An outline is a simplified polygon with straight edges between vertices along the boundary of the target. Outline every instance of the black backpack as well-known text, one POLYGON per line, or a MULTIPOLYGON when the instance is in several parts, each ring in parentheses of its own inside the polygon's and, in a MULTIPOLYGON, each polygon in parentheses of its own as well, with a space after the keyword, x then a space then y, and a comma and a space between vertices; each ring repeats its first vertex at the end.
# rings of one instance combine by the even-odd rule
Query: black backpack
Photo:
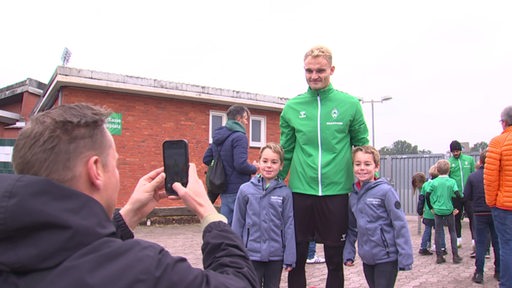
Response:
POLYGON ((212 149, 214 153, 214 156, 212 161, 208 167, 206 175, 206 184, 209 197, 213 203, 217 199, 218 195, 224 192, 226 188, 226 177, 224 168, 222 160, 220 156, 220 152, 221 148, 217 147, 213 143, 212 149))

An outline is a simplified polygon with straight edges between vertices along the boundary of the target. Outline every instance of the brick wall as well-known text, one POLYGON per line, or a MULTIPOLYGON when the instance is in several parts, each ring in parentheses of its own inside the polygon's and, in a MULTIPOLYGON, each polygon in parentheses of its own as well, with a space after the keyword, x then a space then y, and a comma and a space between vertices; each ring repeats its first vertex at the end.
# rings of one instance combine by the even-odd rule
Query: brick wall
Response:
MULTIPOLYGON (((190 161, 197 165, 200 178, 204 180, 204 174, 207 168, 202 162, 203 155, 208 146, 209 118, 210 110, 226 111, 229 106, 223 105, 215 105, 198 102, 113 92, 69 87, 63 87, 62 92, 62 104, 82 102, 109 107, 114 112, 122 114, 122 135, 113 135, 119 156, 118 166, 121 180, 121 187, 118 200, 118 207, 123 206, 129 197, 139 178, 151 170, 162 166, 162 141, 169 139, 188 139, 190 152, 190 161)), ((268 142, 279 142, 279 118, 280 112, 250 109, 252 114, 266 117, 267 133, 266 138, 268 142)), ((158 207, 182 206, 182 202, 165 200, 160 202, 158 207)), ((249 148, 249 161, 257 160, 259 148, 249 148)))

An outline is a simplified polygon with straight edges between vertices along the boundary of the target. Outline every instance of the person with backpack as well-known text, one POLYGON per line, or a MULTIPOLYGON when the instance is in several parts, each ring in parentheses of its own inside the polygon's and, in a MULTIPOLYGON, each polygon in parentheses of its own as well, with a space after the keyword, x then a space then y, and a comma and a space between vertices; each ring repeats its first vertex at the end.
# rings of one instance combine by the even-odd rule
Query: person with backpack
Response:
POLYGON ((210 200, 214 203, 217 197, 211 193, 214 192, 220 193, 221 203, 220 213, 228 219, 228 224, 231 225, 232 221, 237 192, 242 184, 247 182, 251 179, 251 175, 256 174, 259 168, 258 164, 255 160, 252 164, 248 162, 248 140, 245 127, 248 123, 250 113, 247 107, 240 105, 233 105, 226 112, 228 120, 225 125, 216 129, 213 134, 213 140, 205 152, 203 159, 203 163, 210 166, 217 152, 220 157, 222 162, 225 174, 225 189, 222 191, 209 191, 210 200))
POLYGON ((104 108, 83 103, 59 105, 31 117, 29 123, 20 132, 13 149, 12 162, 15 174, 0 174, 0 280, 0 287, 107 287, 111 288, 142 287, 162 288, 167 287, 257 287, 256 273, 240 239, 227 224, 226 218, 219 214, 206 196, 205 188, 198 176, 195 164, 190 163, 186 188, 176 181, 172 186, 179 196, 166 196, 164 186, 164 167, 157 168, 140 179, 126 204, 119 212, 115 211, 121 181, 117 165, 120 161, 115 142, 105 124, 112 111, 104 108), (173 200, 180 199, 201 220, 202 250, 202 268, 193 267, 187 259, 155 243, 134 238, 131 230, 156 206, 158 201, 166 198, 173 200))

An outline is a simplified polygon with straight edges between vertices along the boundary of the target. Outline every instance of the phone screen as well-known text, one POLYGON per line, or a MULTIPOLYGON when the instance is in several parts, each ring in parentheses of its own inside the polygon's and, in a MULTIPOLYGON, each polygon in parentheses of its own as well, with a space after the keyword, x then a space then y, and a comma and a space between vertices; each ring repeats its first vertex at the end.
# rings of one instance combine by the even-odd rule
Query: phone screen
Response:
POLYGON ((172 185, 173 183, 178 182, 186 187, 188 183, 189 155, 188 148, 188 144, 186 140, 166 140, 163 144, 163 151, 164 171, 166 175, 165 184, 165 190, 168 195, 177 195, 177 192, 173 190, 172 185))

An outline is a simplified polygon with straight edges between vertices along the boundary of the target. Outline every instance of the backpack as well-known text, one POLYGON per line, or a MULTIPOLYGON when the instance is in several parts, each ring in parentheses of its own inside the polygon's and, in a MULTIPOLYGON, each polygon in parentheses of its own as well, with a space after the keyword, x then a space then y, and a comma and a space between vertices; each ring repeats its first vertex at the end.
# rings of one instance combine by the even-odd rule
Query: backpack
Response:
MULTIPOLYGON (((214 149, 214 156, 212 161, 208 167, 206 175, 206 182, 207 190, 209 195, 216 195, 215 199, 219 196, 217 195, 224 192, 226 188, 226 179, 225 172, 222 160, 220 156, 220 149, 214 149)), ((214 146, 213 148, 219 148, 214 146)), ((214 202, 215 200, 211 201, 214 202)))

